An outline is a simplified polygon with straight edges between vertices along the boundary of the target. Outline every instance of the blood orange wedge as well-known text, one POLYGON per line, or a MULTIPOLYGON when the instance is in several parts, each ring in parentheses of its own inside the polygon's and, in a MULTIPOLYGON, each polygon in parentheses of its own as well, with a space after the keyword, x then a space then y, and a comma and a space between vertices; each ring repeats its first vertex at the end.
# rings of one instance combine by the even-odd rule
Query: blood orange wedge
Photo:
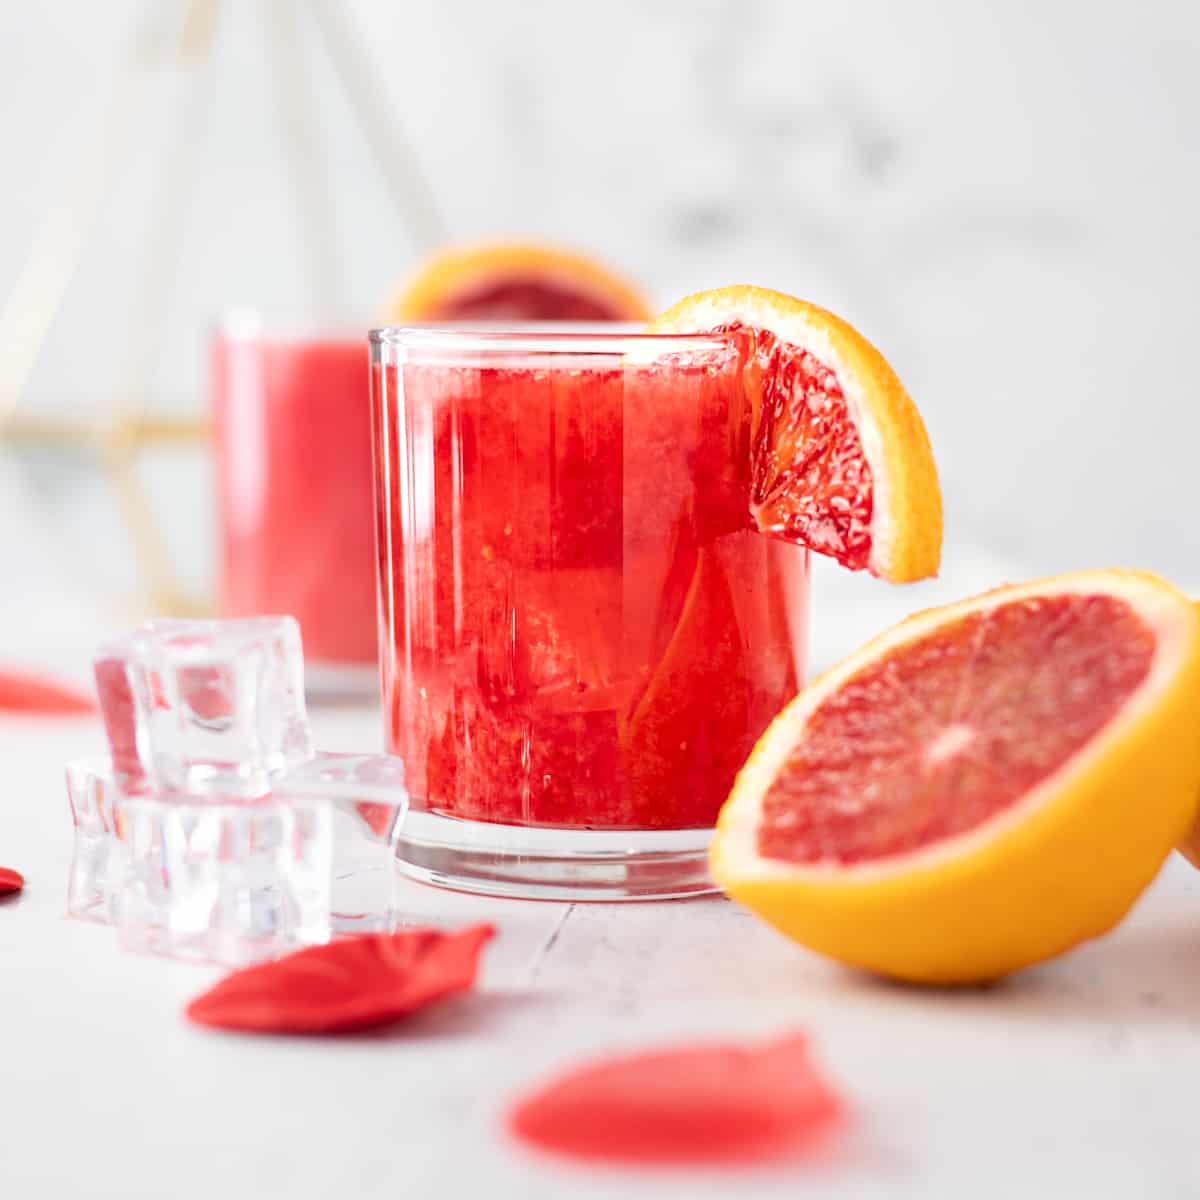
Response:
POLYGON ((390 305, 390 318, 397 321, 442 321, 472 319, 589 320, 644 321, 651 315, 644 299, 632 284, 604 265, 583 254, 534 242, 499 241, 446 249, 424 263, 390 305))
POLYGON ((748 402, 751 512, 759 529, 804 544, 843 563, 895 582, 913 581, 937 573, 942 537, 942 506, 936 468, 923 420, 896 375, 877 349, 845 321, 825 310, 785 294, 751 286, 733 286, 690 295, 652 322, 652 332, 734 332, 744 341, 746 394, 748 402))
POLYGON ((906 981, 957 983, 995 979, 1105 932, 1124 915, 1196 817, 1200 783, 1200 742, 1195 733, 1194 705, 1200 694, 1200 613, 1170 585, 1149 574, 1111 570, 1074 573, 1005 589, 908 618, 811 684, 777 717, 740 773, 719 821, 711 857, 713 875, 732 896, 800 943, 843 962, 906 981))

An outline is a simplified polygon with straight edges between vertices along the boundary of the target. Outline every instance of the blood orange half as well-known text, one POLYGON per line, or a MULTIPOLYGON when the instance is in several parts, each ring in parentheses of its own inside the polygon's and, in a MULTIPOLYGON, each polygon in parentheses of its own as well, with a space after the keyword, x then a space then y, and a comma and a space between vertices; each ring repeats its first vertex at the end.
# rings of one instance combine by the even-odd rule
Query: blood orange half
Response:
POLYGON ((913 617, 885 633, 805 689, 775 720, 740 774, 721 816, 712 852, 713 875, 733 896, 799 942, 843 962, 906 980, 949 983, 996 978, 1105 932, 1123 916, 1195 819, 1200 788, 1200 740, 1195 735, 1194 705, 1200 694, 1200 615, 1185 596, 1152 575, 1114 570, 1077 573, 1007 588, 913 617))
POLYGON ((896 375, 879 351, 849 324, 828 311, 785 294, 751 286, 731 286, 688 296, 651 323, 652 332, 728 332, 740 338, 744 348, 749 425, 751 511, 758 529, 803 544, 853 569, 863 569, 894 582, 914 581, 937 573, 942 537, 942 504, 936 468, 923 420, 896 375))
POLYGON ((402 322, 508 319, 602 321, 645 321, 650 315, 646 302, 634 285, 613 270, 584 254, 534 242, 499 241, 446 249, 426 261, 400 291, 390 307, 390 319, 402 322))

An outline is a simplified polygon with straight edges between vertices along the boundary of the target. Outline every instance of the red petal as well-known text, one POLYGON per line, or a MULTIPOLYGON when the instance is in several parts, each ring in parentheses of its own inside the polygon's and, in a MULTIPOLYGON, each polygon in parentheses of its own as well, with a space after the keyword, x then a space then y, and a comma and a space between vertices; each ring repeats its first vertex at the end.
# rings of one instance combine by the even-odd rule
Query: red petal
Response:
POLYGON ((568 1072, 520 1101, 509 1115, 509 1127, 518 1138, 544 1149, 579 1158, 651 1162, 744 1161, 772 1157, 793 1151, 842 1111, 839 1097, 813 1066, 805 1037, 795 1035, 756 1048, 731 1044, 704 1044, 597 1061, 568 1072))
POLYGON ((96 711, 96 705, 88 695, 50 679, 30 673, 10 670, 0 670, 0 713, 60 715, 90 714, 96 711))
POLYGON ((21 890, 25 882, 23 876, 15 870, 8 868, 0 867, 0 895, 21 890))
POLYGON ((481 948, 495 933, 491 925, 477 925, 452 934, 424 928, 406 929, 396 933, 363 935, 301 950, 274 961, 235 972, 189 1004, 186 1015, 194 1022, 229 1029, 264 1032, 320 1033, 356 1030, 385 1024, 455 992, 469 989, 475 981, 481 948))

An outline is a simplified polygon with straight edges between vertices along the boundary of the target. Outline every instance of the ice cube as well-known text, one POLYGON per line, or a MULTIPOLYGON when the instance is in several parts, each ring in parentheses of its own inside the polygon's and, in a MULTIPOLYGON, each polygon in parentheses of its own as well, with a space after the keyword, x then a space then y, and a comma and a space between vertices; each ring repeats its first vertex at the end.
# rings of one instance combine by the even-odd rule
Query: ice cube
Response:
POLYGON ((143 753, 149 756, 149 747, 140 748, 138 738, 140 725, 132 688, 130 662, 137 649, 137 634, 103 645, 94 658, 93 668, 101 715, 111 752, 113 770, 120 781, 132 782, 144 779, 142 764, 143 753))
POLYGON ((122 946, 139 952, 237 966, 328 939, 342 932, 392 929, 398 924, 394 843, 407 803, 401 762, 385 756, 317 755, 293 772, 276 778, 273 792, 258 796, 158 792, 145 780, 119 780, 111 760, 83 760, 67 767, 68 794, 77 837, 67 905, 72 915, 116 925, 122 946))
POLYGON ((119 790, 107 759, 96 758, 77 761, 67 765, 66 776, 68 797, 75 834, 73 857, 68 886, 67 911, 72 917, 114 925, 119 918, 119 902, 128 866, 126 847, 118 836, 116 807, 119 790))
POLYGON ((331 913, 332 933, 394 929, 398 921, 396 891, 398 876, 395 858, 395 841, 408 804, 402 761, 395 756, 321 753, 277 782, 276 794, 292 803, 300 813, 320 804, 329 808, 333 846, 331 913))
POLYGON ((101 648, 94 661, 97 688, 117 779, 126 785, 146 780, 155 790, 230 796, 264 796, 273 779, 311 758, 312 748, 304 701, 302 652, 298 625, 291 617, 259 617, 235 620, 156 620, 101 648))
POLYGON ((112 760, 74 764, 67 773, 77 845, 68 907, 75 913, 116 924, 124 946, 146 952, 234 965, 274 955, 351 930, 393 928, 397 922, 394 846, 407 801, 401 762, 388 756, 314 755, 305 710, 299 628, 291 617, 266 617, 227 621, 153 621, 100 649, 93 663, 112 760))
POLYGON ((326 941, 330 935, 331 826, 329 809, 298 810, 272 797, 187 798, 144 793, 123 796, 119 803, 121 835, 128 847, 129 869, 120 900, 118 924, 122 946, 133 951, 235 966, 276 956, 302 945, 326 941))

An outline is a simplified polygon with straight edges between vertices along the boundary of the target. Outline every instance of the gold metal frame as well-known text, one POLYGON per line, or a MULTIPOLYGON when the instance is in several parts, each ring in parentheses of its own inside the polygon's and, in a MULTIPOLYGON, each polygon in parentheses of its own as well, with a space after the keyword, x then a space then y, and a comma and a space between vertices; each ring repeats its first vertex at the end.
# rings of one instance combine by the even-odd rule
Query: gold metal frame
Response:
MULTIPOLYGON (((142 584, 140 606, 156 613, 193 614, 209 607, 183 589, 158 517, 136 471, 138 458, 148 445, 208 445, 209 427, 206 420, 157 416, 148 412, 150 381, 173 286, 175 265, 185 229, 185 209, 210 88, 214 41, 223 0, 145 0, 141 19, 96 130, 59 204, 51 208, 32 240, 25 263, 0 311, 0 442, 15 447, 66 447, 94 454, 114 491, 123 524, 131 536, 142 584), (77 268, 101 206, 124 156, 144 85, 153 72, 171 64, 186 68, 192 76, 181 114, 181 127, 165 165, 162 198, 150 224, 144 274, 129 324, 131 337, 119 384, 93 421, 22 412, 20 403, 77 268)), ((303 15, 308 11, 316 35, 323 43, 386 185, 419 250, 429 250, 446 239, 434 198, 414 155, 385 106, 370 63, 346 23, 337 0, 260 0, 267 8, 270 55, 278 91, 282 135, 308 253, 309 282, 318 314, 335 310, 340 293, 329 180, 319 146, 303 59, 303 15)))

